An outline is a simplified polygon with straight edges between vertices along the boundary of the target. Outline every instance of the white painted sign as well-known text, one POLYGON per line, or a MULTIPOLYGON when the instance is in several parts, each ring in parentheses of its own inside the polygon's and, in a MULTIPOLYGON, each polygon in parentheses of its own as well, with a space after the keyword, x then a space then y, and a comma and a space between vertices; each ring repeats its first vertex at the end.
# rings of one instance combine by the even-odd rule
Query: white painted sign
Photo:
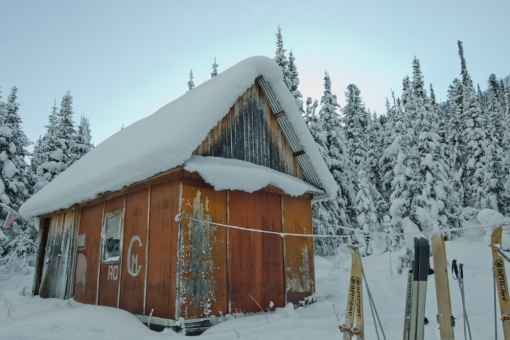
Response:
POLYGON ((132 249, 134 242, 138 242, 139 243, 139 247, 142 247, 142 243, 140 238, 136 235, 134 236, 133 236, 129 244, 127 256, 127 270, 128 272, 131 276, 136 277, 139 273, 142 267, 142 265, 138 265, 138 254, 132 254, 132 249))
POLYGON ((108 267, 108 274, 107 276, 108 280, 116 280, 118 279, 119 271, 118 265, 111 265, 109 266, 108 267))

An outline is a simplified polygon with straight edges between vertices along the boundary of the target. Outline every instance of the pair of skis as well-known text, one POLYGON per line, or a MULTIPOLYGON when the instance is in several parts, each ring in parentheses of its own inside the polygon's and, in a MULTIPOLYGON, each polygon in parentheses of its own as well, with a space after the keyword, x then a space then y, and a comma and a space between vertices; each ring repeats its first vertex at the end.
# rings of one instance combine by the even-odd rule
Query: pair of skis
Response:
POLYGON ((428 242, 425 238, 414 238, 414 260, 412 263, 412 271, 410 271, 408 278, 408 282, 406 304, 406 312, 404 328, 404 340, 422 340, 424 336, 425 306, 427 283, 430 268, 429 263, 430 250, 428 242))
POLYGON ((501 252, 502 236, 503 228, 500 226, 493 230, 491 237, 491 245, 493 260, 495 283, 496 281, 496 289, 498 293, 502 325, 503 325, 504 339, 510 339, 510 295, 504 261, 509 259, 501 252))
POLYGON ((441 339, 454 340, 454 334, 453 332, 454 320, 452 313, 448 273, 448 265, 446 257, 445 243, 442 234, 438 233, 432 236, 432 250, 435 272, 430 269, 430 250, 428 241, 424 238, 415 238, 414 243, 414 261, 410 262, 412 268, 409 272, 406 294, 405 318, 403 340, 420 340, 424 338, 425 313, 425 306, 428 275, 435 273, 436 294, 438 310, 437 318, 440 328, 440 335, 441 339))

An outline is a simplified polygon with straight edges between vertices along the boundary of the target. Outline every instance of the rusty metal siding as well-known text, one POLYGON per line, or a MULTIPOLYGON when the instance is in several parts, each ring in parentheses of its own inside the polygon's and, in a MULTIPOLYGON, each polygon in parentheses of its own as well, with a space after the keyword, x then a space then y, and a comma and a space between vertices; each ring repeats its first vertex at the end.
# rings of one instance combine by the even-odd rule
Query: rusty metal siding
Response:
POLYGON ((181 240, 180 251, 180 283, 179 288, 180 316, 186 318, 197 318, 228 313, 227 294, 227 280, 226 265, 227 261, 226 240, 227 229, 208 224, 210 222, 225 224, 227 220, 227 191, 215 191, 204 186, 198 186, 183 185, 182 194, 181 240))
MULTIPOLYGON (((281 307, 285 305, 284 292, 284 277, 282 239, 279 235, 266 234, 232 229, 229 230, 230 296, 231 312, 260 312, 259 303, 265 311, 273 301, 275 307, 281 307)), ((282 232, 281 198, 279 194, 263 191, 248 193, 240 191, 230 191, 229 196, 229 224, 262 230, 282 232)))
POLYGON ((194 155, 211 156, 239 159, 270 168, 303 179, 303 171, 294 156, 294 152, 288 143, 274 115, 269 102, 259 86, 256 83, 239 98, 226 115, 210 132, 201 145, 194 151, 194 155))
POLYGON ((132 313, 137 314, 143 314, 145 275, 147 236, 148 196, 149 192, 147 188, 126 195, 126 201, 124 225, 124 241, 121 286, 119 307, 132 313))
POLYGON ((85 235, 85 246, 77 248, 76 266, 74 285, 74 298, 79 302, 90 304, 95 304, 97 297, 97 284, 102 223, 104 203, 101 203, 88 207, 82 209, 79 228, 79 235, 85 235))
MULTIPOLYGON (((116 262, 104 263, 100 263, 100 276, 98 298, 98 304, 104 306, 118 307, 119 288, 120 280, 122 275, 121 266, 121 260, 116 262)), ((125 196, 121 196, 105 202, 104 214, 125 208, 124 207, 125 196)), ((121 244, 122 246, 122 239, 121 244)))
POLYGON ((68 275, 74 275, 69 272, 70 265, 74 231, 74 221, 75 209, 73 208, 51 217, 50 226, 45 252, 44 264, 39 291, 40 296, 46 298, 56 298, 65 299, 66 293, 68 275))
MULTIPOLYGON (((287 236, 284 238, 286 291, 287 301, 297 305, 301 300, 315 293, 314 276, 313 239, 310 237, 287 236)), ((311 202, 311 198, 303 198, 284 196, 282 198, 282 207, 284 226, 284 232, 298 234, 312 234, 311 202)))
POLYGON ((176 218, 179 212, 180 186, 180 179, 175 179, 170 181, 158 184, 151 187, 150 198, 150 219, 148 263, 146 306, 146 314, 164 318, 175 319, 176 315, 176 276, 178 225, 176 218))

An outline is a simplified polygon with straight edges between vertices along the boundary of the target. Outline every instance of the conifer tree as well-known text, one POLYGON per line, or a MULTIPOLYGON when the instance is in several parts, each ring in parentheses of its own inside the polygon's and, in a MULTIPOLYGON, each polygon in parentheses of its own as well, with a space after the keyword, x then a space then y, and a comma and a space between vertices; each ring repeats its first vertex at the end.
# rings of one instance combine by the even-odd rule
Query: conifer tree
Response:
POLYGON ((188 90, 192 90, 195 86, 193 80, 193 74, 192 70, 190 70, 189 79, 188 84, 187 82, 188 88, 188 90))
POLYGON ((277 47, 274 59, 279 66, 282 70, 283 75, 283 79, 290 92, 292 86, 289 69, 289 62, 285 54, 286 50, 283 45, 283 39, 280 26, 278 26, 278 31, 276 35, 277 39, 276 43, 277 47))
POLYGON ((216 61, 216 57, 215 56, 214 61, 212 65, 212 69, 211 78, 213 78, 218 75, 218 66, 219 66, 216 61))
POLYGON ((474 87, 470 76, 467 70, 463 49, 462 42, 458 41, 459 55, 461 60, 462 92, 461 117, 465 123, 465 127, 462 138, 464 149, 463 155, 465 167, 465 170, 461 179, 464 184, 465 193, 464 204, 474 207, 477 205, 477 199, 482 189, 485 175, 483 171, 485 163, 486 151, 487 146, 486 141, 486 134, 484 130, 483 118, 474 87))
MULTIPOLYGON (((73 119, 74 113, 72 105, 73 99, 69 91, 63 96, 57 120, 57 124, 56 135, 57 145, 62 151, 62 157, 60 160, 64 165, 64 170, 70 166, 78 157, 73 154, 74 146, 74 142, 76 138, 76 131, 74 127, 74 121, 73 119)), ((56 160, 56 155, 53 156, 56 160)))
POLYGON ((505 121, 504 109, 501 105, 499 83, 494 74, 490 74, 488 81, 488 86, 484 117, 486 117, 485 121, 487 134, 487 146, 483 173, 484 175, 482 189, 478 194, 477 201, 477 208, 488 208, 499 211, 504 200, 505 193, 504 182, 505 178, 504 167, 504 146, 503 142, 505 131, 504 121, 505 121))
MULTIPOLYGON (((17 88, 13 87, 1 113, 0 120, 0 201, 17 212, 19 208, 29 197, 28 166, 24 160, 30 155, 26 148, 31 144, 22 129, 21 125, 22 121, 19 115, 19 104, 17 101, 17 88)), ((34 230, 20 219, 16 219, 11 226, 3 231, 5 237, 0 239, 0 253, 11 265, 20 266, 19 262, 26 264, 26 262, 17 261, 18 258, 22 258, 33 257, 37 247, 34 242, 36 236, 34 230), (12 263, 9 259, 13 259, 12 263)), ((0 219, 4 220, 7 214, 5 210, 1 208, 0 215, 0 219)))
POLYGON ((291 50, 289 54, 289 60, 288 69, 289 73, 290 91, 293 96, 297 106, 300 110, 302 115, 304 114, 302 96, 301 92, 298 90, 299 82, 299 74, 297 70, 297 67, 295 63, 295 59, 291 50))
POLYGON ((345 134, 350 152, 350 157, 357 169, 365 169, 366 155, 367 151, 366 146, 367 142, 366 137, 366 111, 365 106, 361 98, 361 93, 358 87, 353 84, 349 84, 345 93, 346 99, 346 106, 342 109, 343 115, 343 123, 345 134))
POLYGON ((95 146, 93 146, 89 121, 86 117, 82 115, 80 121, 78 128, 77 134, 75 135, 72 154, 74 158, 74 162, 82 157, 91 150, 95 146))
POLYGON ((40 151, 41 155, 41 160, 36 173, 37 180, 34 186, 33 192, 35 193, 41 189, 54 179, 60 173, 65 170, 66 166, 63 160, 64 155, 58 135, 59 123, 59 112, 55 101, 50 115, 48 124, 46 127, 46 132, 42 139, 41 147, 40 151))

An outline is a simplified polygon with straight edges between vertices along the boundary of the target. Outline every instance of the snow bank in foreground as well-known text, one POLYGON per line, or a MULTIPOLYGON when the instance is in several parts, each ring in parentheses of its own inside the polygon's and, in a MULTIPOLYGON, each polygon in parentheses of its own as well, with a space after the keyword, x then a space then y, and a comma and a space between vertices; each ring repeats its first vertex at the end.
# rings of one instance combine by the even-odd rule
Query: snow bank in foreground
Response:
POLYGON ((203 179, 217 190, 242 190, 248 192, 254 192, 270 185, 278 188, 292 196, 298 196, 307 193, 315 193, 319 194, 323 192, 310 184, 298 178, 258 165, 252 163, 234 159, 226 159, 218 157, 212 157, 192 156, 185 164, 184 169, 191 172, 198 172, 203 179))
MULTIPOLYGON (((165 339, 182 336, 168 330, 163 333, 151 332, 129 313, 115 308, 83 305, 75 302, 27 296, 21 294, 31 286, 32 276, 26 275, 21 278, 17 277, 7 281, 0 281, 0 296, 4 295, 15 307, 10 320, 7 316, 7 307, 0 298, 0 336, 2 340, 36 339, 45 340, 90 339, 99 340, 106 339, 139 340, 165 339)), ((335 257, 315 257, 315 273, 318 302, 307 307, 294 309, 290 306, 278 309, 274 313, 249 315, 221 323, 211 328, 198 338, 206 340, 235 340, 280 339, 307 340, 313 339, 337 340, 342 338, 337 325, 344 322, 351 265, 350 251, 343 245, 335 257)), ((467 314, 470 322, 473 339, 486 339, 494 335, 492 258, 490 248, 479 241, 475 242, 460 238, 446 242, 447 260, 451 263, 454 258, 464 265, 464 277, 467 314)), ((398 262, 398 256, 403 255, 401 251, 362 258, 367 282, 370 287, 387 339, 402 339, 407 274, 400 275, 390 271, 390 265, 398 262)), ((431 323, 425 327, 425 340, 440 340, 438 325, 436 321, 437 306, 434 276, 430 275, 427 286, 426 309, 425 315, 431 323)), ((464 339, 463 325, 462 300, 457 280, 449 280, 453 313, 456 318, 455 338, 464 339)), ((364 294, 365 339, 376 339, 374 324, 370 311, 366 290, 364 294)), ((501 321, 497 317, 498 339, 503 339, 501 321)))
POLYGON ((210 131, 225 115, 238 98, 261 76, 268 82, 284 111, 288 120, 320 181, 329 196, 335 195, 336 184, 321 156, 296 105, 293 97, 284 83, 281 70, 274 60, 266 57, 253 57, 242 61, 163 107, 155 113, 130 125, 107 139, 61 174, 26 202, 20 209, 21 215, 26 219, 60 209, 92 199, 105 192, 115 192, 126 186, 179 166, 188 160, 210 131))

